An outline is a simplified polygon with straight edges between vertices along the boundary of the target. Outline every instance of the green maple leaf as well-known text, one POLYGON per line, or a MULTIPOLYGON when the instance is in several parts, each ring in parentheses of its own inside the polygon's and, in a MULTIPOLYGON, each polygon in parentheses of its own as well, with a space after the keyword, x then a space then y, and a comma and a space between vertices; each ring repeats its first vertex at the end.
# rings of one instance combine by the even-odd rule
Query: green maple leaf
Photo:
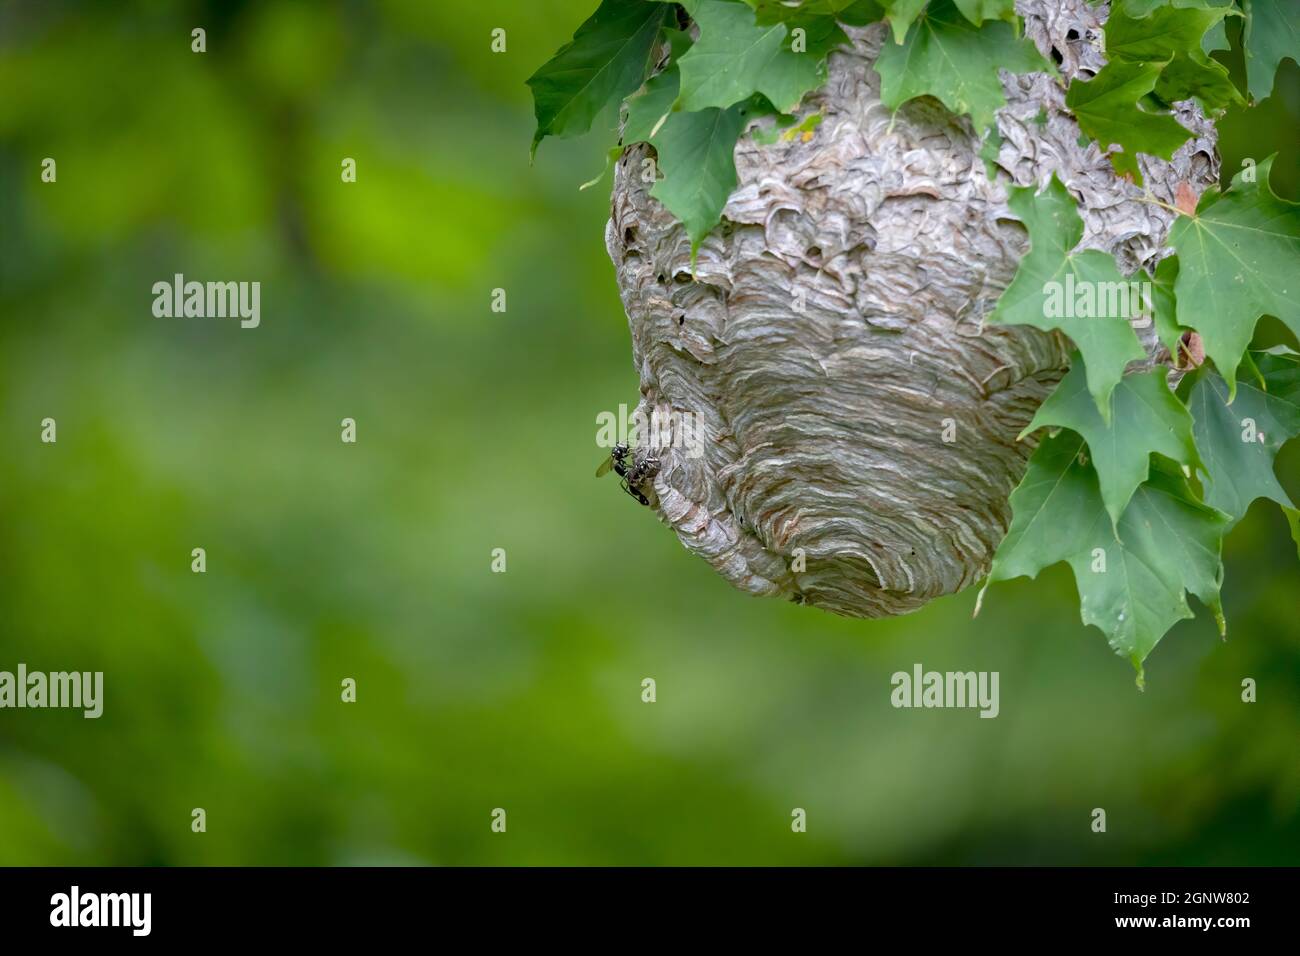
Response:
POLYGON ((792 28, 803 27, 809 32, 809 50, 815 49, 813 35, 824 34, 835 39, 827 48, 844 41, 848 38, 839 27, 840 22, 862 27, 884 18, 884 10, 876 0, 804 0, 796 6, 790 5, 790 0, 743 0, 756 11, 757 22, 761 25, 784 23, 792 28))
MULTIPOLYGON (((1139 17, 1146 16, 1156 9, 1166 4, 1169 0, 1123 0, 1122 6, 1132 16, 1139 17)), ((1121 3, 1117 2, 1112 6, 1112 14, 1120 7, 1121 3)))
POLYGON ((1011 25, 1003 22, 989 22, 976 28, 959 11, 953 0, 935 0, 907 35, 902 46, 884 45, 875 66, 881 78, 881 100, 893 110, 911 98, 928 94, 940 100, 952 113, 969 113, 978 132, 994 125, 994 112, 1005 104, 998 68, 1017 73, 1036 71, 1052 72, 1052 68, 1028 39, 1017 37, 1011 25))
POLYGON ((882 18, 882 8, 876 0, 743 0, 755 10, 760 23, 767 23, 791 20, 808 16, 828 16, 856 25, 864 25, 882 18))
POLYGON ((665 28, 664 33, 670 44, 671 52, 670 63, 664 70, 649 79, 635 95, 628 98, 626 102, 627 111, 621 141, 626 145, 642 141, 649 141, 659 124, 671 111, 679 95, 680 77, 677 62, 690 47, 691 39, 688 32, 665 28))
POLYGON ((747 100, 756 93, 762 94, 781 112, 792 112, 806 92, 822 84, 825 74, 824 58, 813 52, 793 52, 788 26, 781 22, 758 24, 753 9, 732 0, 684 0, 683 4, 699 27, 700 37, 679 62, 681 85, 677 108, 684 111, 697 111, 715 107, 724 109, 747 100))
POLYGON ((1201 46, 1203 52, 1207 54, 1219 51, 1228 51, 1231 45, 1226 32, 1226 21, 1219 21, 1210 28, 1202 39, 1201 46))
POLYGON ((1047 425, 1072 429, 1085 439, 1098 476, 1101 496, 1111 520, 1117 524, 1136 489, 1148 478, 1151 454, 1155 452, 1186 465, 1199 465, 1191 415, 1167 384, 1167 369, 1157 368, 1125 376, 1114 391, 1111 423, 1104 422, 1089 392, 1082 360, 1076 355, 1068 374, 1044 402, 1022 436, 1047 425))
POLYGON ((1198 50, 1177 56, 1164 67, 1154 89, 1154 94, 1167 104, 1191 98, 1197 99, 1206 111, 1218 111, 1234 104, 1244 104, 1244 98, 1233 83, 1226 68, 1198 50))
POLYGON ((1023 324, 1049 331, 1058 329, 1070 337, 1083 355, 1088 387, 1104 420, 1110 420, 1110 396, 1129 362, 1146 356, 1128 320, 1138 313, 1130 299, 1127 308, 1117 308, 1121 285, 1131 293, 1133 286, 1119 272, 1111 255, 1097 250, 1074 251, 1084 231, 1074 200, 1054 175, 1045 190, 1036 196, 1032 188, 1013 189, 1008 205, 1028 229, 1030 246, 1011 284, 1003 293, 988 321, 994 324, 1023 324), (1053 308, 1059 289, 1068 300, 1070 289, 1086 287, 1093 289, 1092 316, 1078 314, 1090 310, 1053 308))
POLYGON ((678 70, 674 67, 657 75, 647 82, 642 92, 627 101, 627 117, 623 131, 623 144, 628 145, 643 141, 648 142, 662 121, 666 120, 678 95, 679 77, 678 70))
POLYGON ((1187 398, 1194 419, 1195 440, 1204 461, 1202 482, 1206 502, 1238 521, 1257 498, 1274 500, 1289 514, 1295 507, 1274 473, 1274 458, 1283 444, 1300 433, 1300 356, 1288 351, 1255 352, 1252 357, 1259 379, 1246 378, 1240 383, 1234 400, 1229 405, 1229 388, 1222 378, 1207 367, 1200 370, 1187 398))
POLYGON ((1269 178, 1273 157, 1239 172, 1226 192, 1206 191, 1194 217, 1180 216, 1171 229, 1168 241, 1178 254, 1179 270, 1175 286, 1178 325, 1199 331, 1206 351, 1228 383, 1230 394, 1235 393, 1236 369, 1252 337, 1259 318, 1266 313, 1277 317, 1300 335, 1300 319, 1300 204, 1280 199, 1271 190, 1269 178))
POLYGON ((1014 0, 954 0, 957 6, 965 17, 973 24, 978 26, 988 20, 1003 20, 1015 26, 1018 22, 1015 12, 1014 0))
POLYGON ((1136 180, 1140 179, 1137 152, 1169 159, 1177 148, 1192 135, 1168 113, 1153 113, 1139 107, 1137 102, 1153 91, 1164 69, 1164 63, 1132 63, 1116 61, 1107 65, 1089 82, 1074 79, 1067 92, 1066 103, 1084 133, 1104 148, 1117 145, 1122 151, 1111 155, 1112 163, 1118 171, 1128 173, 1136 180))
POLYGON ((890 24, 895 44, 903 44, 908 30, 926 7, 928 0, 881 0, 881 5, 885 11, 885 16, 890 24))
POLYGON ((1117 2, 1113 6, 1104 26, 1105 51, 1109 60, 1131 62, 1167 62, 1178 54, 1201 50, 1201 40, 1212 25, 1221 21, 1230 8, 1226 6, 1151 6, 1117 2))
MULTIPOLYGON (((1180 9, 1229 8, 1233 7, 1233 0, 1113 0, 1111 7, 1111 14, 1121 8, 1131 17, 1145 17, 1160 8, 1170 6, 1180 9)), ((1234 12, 1228 9, 1227 13, 1234 12)))
MULTIPOLYGON (((1223 65, 1209 58, 1203 50, 1204 38, 1209 30, 1222 23, 1225 14, 1237 12, 1229 5, 1205 5, 1206 0, 1185 0, 1172 6, 1135 6, 1131 2, 1113 4, 1104 31, 1106 52, 1112 63, 1152 64, 1164 63, 1153 91, 1166 103, 1197 97, 1207 108, 1218 109, 1242 100, 1223 65)), ((1101 71, 1104 76, 1109 66, 1101 71)))
POLYGON ((771 112, 770 105, 760 96, 724 109, 710 108, 699 111, 673 111, 679 97, 681 78, 679 62, 692 45, 688 34, 670 29, 664 31, 672 47, 672 60, 665 70, 648 80, 635 96, 628 98, 622 143, 648 142, 656 149, 659 178, 651 192, 687 229, 694 255, 704 237, 720 222, 722 212, 738 180, 734 160, 735 145, 750 117, 771 112))
POLYGON ((1159 339, 1172 356, 1178 357, 1184 330, 1177 324, 1176 299, 1174 290, 1179 269, 1177 256, 1168 256, 1158 264, 1151 281, 1155 330, 1159 339))
POLYGON ((649 141, 656 149, 662 177, 651 190, 651 194, 665 205, 684 225, 692 242, 692 258, 703 239, 720 220, 722 211, 737 181, 734 154, 735 146, 751 111, 744 103, 726 109, 710 108, 699 111, 670 113, 649 141))
POLYGON ((841 23, 863 26, 881 20, 884 15, 883 8, 874 0, 806 0, 796 6, 790 6, 788 0, 743 0, 755 9, 757 24, 764 26, 780 23, 790 29, 792 50, 798 30, 802 30, 804 46, 808 54, 821 58, 836 48, 849 43, 849 39, 841 27, 841 23))
POLYGON ((795 7, 791 15, 765 20, 763 9, 757 12, 757 22, 761 25, 783 24, 787 28, 790 38, 788 42, 791 52, 813 57, 819 60, 824 59, 829 52, 850 42, 834 16, 810 14, 795 7))
POLYGON ((1300 0, 1241 0, 1246 19, 1243 41, 1245 51, 1248 91, 1257 102, 1271 95, 1276 71, 1284 57, 1300 63, 1300 0))
POLYGON ((882 3, 877 0, 805 0, 803 6, 813 13, 820 7, 841 22, 861 27, 884 19, 885 13, 882 3))
POLYGON ((650 69, 655 42, 671 8, 652 0, 603 0, 596 12, 578 28, 571 42, 563 47, 526 82, 533 94, 537 127, 531 148, 533 154, 546 136, 571 137, 587 133, 596 117, 642 85, 650 69))
POLYGON ((1180 620, 1193 617, 1185 595, 1190 591, 1213 611, 1222 631, 1219 591, 1222 575, 1221 544, 1228 518, 1197 500, 1179 470, 1157 457, 1149 480, 1137 489, 1117 525, 1112 525, 1101 495, 1096 471, 1082 456, 1084 439, 1071 431, 1045 438, 1031 459, 1024 479, 1012 494, 1013 522, 997 552, 980 600, 991 583, 1021 576, 1034 577, 1044 568, 1063 561, 1071 566, 1080 598, 1082 621, 1100 628, 1114 650, 1132 662, 1142 682, 1142 663, 1167 630, 1180 620))

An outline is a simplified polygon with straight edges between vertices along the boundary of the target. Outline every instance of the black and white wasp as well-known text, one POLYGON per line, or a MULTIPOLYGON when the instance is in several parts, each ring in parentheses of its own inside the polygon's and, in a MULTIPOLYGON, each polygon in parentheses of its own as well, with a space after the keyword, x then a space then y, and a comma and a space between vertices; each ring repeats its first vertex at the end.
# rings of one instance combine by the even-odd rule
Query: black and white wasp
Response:
POLYGON ((647 455, 638 462, 629 464, 630 449, 627 444, 619 443, 614 446, 610 455, 596 470, 596 477, 601 477, 613 470, 621 478, 621 487, 631 496, 643 505, 649 506, 649 501, 640 489, 642 485, 653 478, 658 472, 660 465, 659 459, 652 455, 647 455))

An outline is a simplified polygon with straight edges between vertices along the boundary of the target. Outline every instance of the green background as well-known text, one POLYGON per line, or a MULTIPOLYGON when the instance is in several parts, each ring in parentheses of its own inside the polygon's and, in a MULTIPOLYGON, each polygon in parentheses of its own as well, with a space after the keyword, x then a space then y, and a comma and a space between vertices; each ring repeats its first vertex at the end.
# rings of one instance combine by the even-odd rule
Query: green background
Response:
MULTIPOLYGON (((544 143, 530 168, 531 106, 523 80, 571 34, 594 0, 340 3, 3 3, 0 19, 0 669, 104 670, 106 711, 99 721, 68 711, 0 710, 0 864, 1300 863, 1300 623, 1296 553, 1276 507, 1259 502, 1227 543, 1226 644, 1205 612, 1173 629, 1148 661, 1146 692, 1097 631, 1083 628, 1067 568, 992 588, 976 621, 971 590, 902 619, 862 622, 737 593, 608 478, 596 481, 595 415, 637 399, 627 329, 603 243, 609 181, 582 193, 613 134, 544 143), (892 709, 889 676, 918 662, 931 670, 999 670, 1002 715, 892 709), (193 279, 261 281, 263 324, 153 318, 151 285, 179 271, 193 279), (58 444, 38 441, 44 417, 58 420, 58 444), (492 548, 507 549, 508 573, 489 573, 492 548), (343 156, 357 159, 358 183, 339 182, 343 156), (58 160, 57 184, 39 182, 44 156, 58 160), (358 444, 340 442, 342 418, 357 419, 358 444), (791 833, 791 808, 807 809, 808 833, 791 833), (490 832, 492 808, 508 810, 508 833, 490 832), (343 677, 358 681, 358 703, 339 701, 343 677), (1090 831, 1092 807, 1107 809, 1108 833, 1090 831), (189 51, 194 26, 207 28, 207 53, 189 51), (207 549, 207 574, 190 572, 193 547, 207 549), (658 703, 641 703, 642 678, 658 681, 658 703), (1258 681, 1258 703, 1241 703, 1242 678, 1258 681), (490 311, 491 289, 507 289, 508 312, 490 311), (190 832, 193 807, 206 808, 208 832, 190 832), (507 29, 507 53, 489 51, 494 27, 507 29)), ((1288 61, 1274 96, 1250 117, 1225 123, 1225 172, 1281 148, 1274 187, 1295 197, 1300 71, 1288 61)), ((1283 484, 1300 493, 1300 456, 1292 446, 1278 462, 1283 484)))

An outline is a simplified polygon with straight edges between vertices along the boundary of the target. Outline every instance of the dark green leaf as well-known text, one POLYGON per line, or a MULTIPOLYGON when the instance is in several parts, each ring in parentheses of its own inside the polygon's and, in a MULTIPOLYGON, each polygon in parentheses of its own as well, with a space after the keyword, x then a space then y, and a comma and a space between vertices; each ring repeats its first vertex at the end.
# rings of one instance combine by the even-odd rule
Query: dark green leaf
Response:
POLYGON ((1184 330, 1177 323, 1175 285, 1179 269, 1177 256, 1168 256, 1159 263, 1151 280, 1155 329, 1159 339, 1172 356, 1178 357, 1184 330))
POLYGON ((902 44, 909 29, 925 8, 928 0, 881 0, 881 5, 890 24, 895 44, 902 44))
POLYGON ((1146 356, 1129 321, 1141 312, 1132 300, 1133 285, 1119 273, 1112 256, 1098 250, 1074 251, 1084 231, 1074 200, 1054 174, 1046 190, 1036 196, 1032 188, 1013 189, 1008 205, 1029 231, 1030 251, 1021 262, 1015 278, 1002 295, 988 321, 995 324, 1026 324, 1048 331, 1058 329, 1068 334, 1083 354, 1089 390, 1105 420, 1110 418, 1110 396, 1129 362, 1146 356), (1083 291, 1091 301, 1083 300, 1083 291))
POLYGON ((1169 243, 1177 252, 1180 265, 1175 287, 1178 325, 1200 332, 1206 351, 1233 390, 1238 364, 1253 335, 1258 319, 1266 313, 1277 317, 1300 335, 1300 204, 1279 199, 1268 186, 1272 157, 1237 174, 1227 192, 1209 191, 1202 198, 1195 217, 1180 216, 1170 231, 1169 243))
POLYGON ((1188 466, 1200 464, 1192 432, 1192 416, 1167 385, 1167 370, 1162 367, 1124 376, 1113 393, 1113 413, 1109 424, 1103 420, 1088 390, 1082 359, 1076 355, 1069 373, 1039 409, 1025 433, 1047 426, 1070 428, 1085 439, 1096 470, 1105 507, 1112 520, 1117 524, 1136 489, 1148 478, 1151 453, 1158 453, 1188 466))
POLYGON ((1210 3, 1206 0, 1179 0, 1170 6, 1166 0, 1160 5, 1134 5, 1133 0, 1117 1, 1112 6, 1104 31, 1107 57, 1114 63, 1123 62, 1139 64, 1164 63, 1153 91, 1165 102, 1170 103, 1196 97, 1208 108, 1217 109, 1243 101, 1223 65, 1209 58, 1203 50, 1203 38, 1210 29, 1221 24, 1226 14, 1235 11, 1230 5, 1210 3))
POLYGON ((815 56, 822 56, 849 40, 839 24, 846 23, 861 26, 883 19, 883 9, 873 0, 808 0, 794 7, 786 0, 744 0, 755 10, 758 25, 784 24, 791 31, 792 45, 796 30, 804 30, 805 50, 815 56))
POLYGON ((1207 503, 1231 516, 1234 522, 1243 517, 1253 500, 1266 497, 1289 509, 1293 502, 1278 482, 1274 470, 1274 458, 1284 442, 1300 434, 1300 358, 1291 353, 1282 351, 1253 353, 1254 362, 1262 381, 1245 378, 1239 383, 1235 399, 1229 404, 1227 383, 1211 369, 1201 369, 1187 399, 1195 422, 1194 435, 1204 463, 1202 482, 1207 503))
POLYGON ((725 109, 710 108, 701 111, 670 113, 660 129, 650 140, 656 149, 662 178, 652 189, 652 195, 659 200, 683 223, 692 241, 692 253, 718 221, 737 180, 734 158, 735 145, 747 119, 747 112, 741 104, 725 109))
POLYGON ((1117 170, 1128 173, 1136 180, 1141 177, 1136 154, 1140 152, 1166 159, 1192 134, 1167 113, 1153 113, 1139 107, 1137 102, 1153 91, 1163 69, 1164 63, 1131 63, 1116 61, 1107 65, 1091 80, 1085 83, 1075 78, 1067 92, 1066 103, 1078 122, 1082 131, 1104 148, 1119 146, 1122 151, 1111 155, 1112 162, 1117 170))
POLYGON ((978 26, 986 21, 995 20, 1003 20, 1015 26, 1017 22, 1014 0, 954 0, 957 6, 965 17, 973 24, 978 26))
POLYGON ((625 145, 649 140, 659 124, 670 112, 679 94, 680 77, 677 62, 691 45, 690 37, 686 32, 667 28, 664 32, 671 45, 671 61, 668 67, 648 80, 637 94, 627 99, 627 114, 624 126, 622 140, 625 145))
POLYGON ((1219 590, 1222 576, 1221 543, 1229 519, 1198 501, 1180 472, 1157 458, 1150 479, 1135 492, 1117 527, 1113 526, 1103 502, 1095 469, 1082 456, 1084 440, 1072 431, 1045 438, 1031 460, 1026 475, 1011 497, 1014 516, 1010 530, 998 550, 985 589, 992 583, 1021 576, 1035 577, 1041 569, 1064 560, 1071 565, 1079 592, 1082 620, 1101 629, 1114 650, 1134 663, 1141 682, 1142 663, 1167 630, 1179 620, 1194 616, 1185 598, 1188 590, 1213 610, 1222 630, 1219 590))
POLYGON ((643 83, 651 67, 650 61, 657 37, 672 7, 650 0, 603 0, 596 12, 578 28, 571 42, 563 47, 527 81, 533 93, 537 126, 532 145, 533 153, 546 136, 571 137, 587 133, 596 117, 634 91, 643 83))
POLYGON ((700 29, 699 38, 679 62, 681 80, 678 108, 685 111, 696 111, 714 107, 724 109, 747 100, 756 93, 763 94, 780 112, 792 112, 805 93, 821 84, 824 78, 824 57, 812 52, 793 52, 788 27, 782 23, 758 24, 753 9, 732 0, 685 0, 684 4, 700 29))
POLYGON ((1282 60, 1288 58, 1300 63, 1300 0, 1241 0, 1246 19, 1243 41, 1245 49, 1248 91, 1257 102, 1271 95, 1276 72, 1282 60))
POLYGON ((895 109, 913 97, 928 95, 936 97, 953 113, 970 115, 978 132, 993 126, 995 111, 1005 103, 998 69, 1016 73, 1053 70, 1029 40, 1017 36, 1009 23, 989 22, 980 27, 973 26, 951 0, 934 0, 923 16, 908 33, 902 46, 884 44, 875 67, 881 78, 881 97, 886 106, 895 109))

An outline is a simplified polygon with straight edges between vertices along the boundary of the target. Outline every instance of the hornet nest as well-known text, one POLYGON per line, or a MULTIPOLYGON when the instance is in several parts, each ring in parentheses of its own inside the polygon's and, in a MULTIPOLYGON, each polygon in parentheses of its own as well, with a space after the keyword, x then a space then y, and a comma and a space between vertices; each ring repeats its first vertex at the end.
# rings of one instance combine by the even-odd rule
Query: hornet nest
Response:
MULTIPOLYGON (((826 85, 805 97, 797 116, 824 115, 812 138, 761 146, 747 130, 734 150, 739 183, 692 269, 691 243, 682 225, 654 198, 639 173, 650 146, 630 146, 617 165, 606 240, 629 321, 644 420, 692 421, 703 438, 702 456, 672 443, 635 452, 659 458, 659 471, 643 487, 651 505, 685 545, 742 591, 780 596, 852 617, 882 617, 910 611, 982 579, 1010 520, 1009 494, 1022 476, 1034 443, 1016 438, 1069 365, 1068 341, 1030 327, 983 325, 1028 247, 1026 233, 1006 207, 1009 186, 1043 186, 1054 172, 1076 199, 1086 230, 1080 246, 1112 253, 1124 274, 1159 262, 1174 213, 1143 199, 1144 189, 1118 176, 1097 144, 1082 145, 1060 81, 1092 77, 1103 65, 1105 7, 1078 0, 1019 0, 1026 34, 1058 67, 1060 80, 1041 73, 1001 76, 1007 103, 996 115, 1001 144, 990 177, 971 123, 929 98, 912 99, 895 113, 883 105, 874 61, 887 37, 885 24, 845 29, 852 43, 829 55, 826 85)), ((1194 134, 1169 161, 1140 156, 1145 188, 1171 206, 1180 183, 1197 195, 1219 178, 1215 128, 1190 100, 1175 106, 1176 118, 1194 134)), ((1153 360, 1163 360, 1152 334, 1142 332, 1153 360)))

